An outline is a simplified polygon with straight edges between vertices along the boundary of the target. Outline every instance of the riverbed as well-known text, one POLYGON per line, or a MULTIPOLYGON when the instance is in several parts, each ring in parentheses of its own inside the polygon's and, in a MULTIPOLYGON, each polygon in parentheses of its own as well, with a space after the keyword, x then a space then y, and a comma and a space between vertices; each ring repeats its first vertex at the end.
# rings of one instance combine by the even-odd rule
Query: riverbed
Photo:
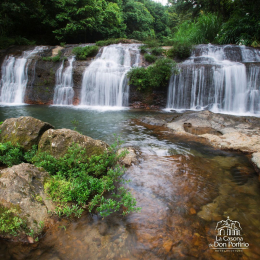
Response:
POLYGON ((156 127, 147 128, 138 122, 139 118, 146 116, 159 116, 166 119, 169 114, 161 111, 147 111, 126 109, 122 110, 95 110, 84 107, 34 106, 17 106, 0 107, 0 122, 9 117, 31 116, 50 123, 56 128, 67 128, 74 129, 93 138, 103 140, 112 145, 114 138, 113 134, 120 135, 124 142, 123 146, 134 146, 140 153, 139 163, 128 168, 123 178, 131 180, 127 185, 137 200, 137 206, 142 207, 141 211, 124 217, 119 214, 115 214, 103 220, 99 215, 85 213, 80 219, 56 219, 36 244, 23 244, 0 240, 0 259, 50 259, 54 260, 63 259, 202 259, 260 259, 260 253, 260 194, 258 177, 248 157, 240 153, 218 150, 206 145, 190 140, 174 136, 172 132, 164 128, 156 127), (244 242, 248 244, 248 248, 239 250, 222 249, 220 243, 216 243, 217 228, 217 222, 228 219, 239 222, 241 227, 241 236, 244 242))

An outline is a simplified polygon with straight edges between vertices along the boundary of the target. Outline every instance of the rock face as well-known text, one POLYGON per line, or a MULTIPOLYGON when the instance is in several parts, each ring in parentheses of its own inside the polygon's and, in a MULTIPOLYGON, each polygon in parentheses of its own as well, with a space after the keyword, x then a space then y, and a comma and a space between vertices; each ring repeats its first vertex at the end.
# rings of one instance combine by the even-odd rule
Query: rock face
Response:
POLYGON ((155 109, 164 108, 166 107, 167 99, 167 89, 162 89, 159 91, 153 91, 152 93, 148 92, 142 92, 138 91, 136 87, 131 85, 130 87, 129 98, 129 106, 133 108, 144 109, 155 109))
POLYGON ((252 117, 238 117, 230 115, 216 114, 209 111, 201 111, 203 112, 186 113, 166 125, 167 127, 175 131, 176 134, 187 135, 195 134, 203 138, 208 140, 210 144, 217 148, 222 149, 236 150, 247 153, 251 153, 253 156, 253 161, 259 169, 260 167, 260 119, 252 117))
POLYGON ((100 154, 109 147, 105 142, 98 140, 93 139, 87 136, 82 135, 75 131, 68 129, 60 129, 56 130, 50 129, 45 132, 42 136, 37 149, 41 152, 47 152, 57 158, 64 156, 70 146, 74 143, 79 144, 81 148, 85 148, 89 156, 96 154, 100 154))
POLYGON ((18 143, 20 145, 26 150, 27 150, 31 149, 33 145, 37 145, 43 133, 49 129, 53 128, 53 126, 48 123, 42 121, 29 116, 25 117, 24 115, 23 117, 6 119, 0 127, 1 132, 0 137, 0 142, 6 142, 10 141, 14 145, 18 143))
POLYGON ((44 61, 40 59, 32 61, 28 70, 28 76, 29 78, 26 90, 25 97, 25 103, 32 104, 52 104, 54 95, 55 83, 55 74, 61 64, 61 62, 44 61))
POLYGON ((9 208, 16 208, 20 218, 24 219, 27 225, 27 229, 34 231, 34 234, 38 234, 42 232, 42 228, 40 225, 41 221, 45 223, 48 218, 48 211, 51 210, 51 211, 55 209, 54 204, 48 199, 44 192, 44 182, 50 175, 42 169, 34 166, 30 164, 22 163, 22 164, 14 166, 10 168, 4 169, 0 171, 0 205, 9 208))

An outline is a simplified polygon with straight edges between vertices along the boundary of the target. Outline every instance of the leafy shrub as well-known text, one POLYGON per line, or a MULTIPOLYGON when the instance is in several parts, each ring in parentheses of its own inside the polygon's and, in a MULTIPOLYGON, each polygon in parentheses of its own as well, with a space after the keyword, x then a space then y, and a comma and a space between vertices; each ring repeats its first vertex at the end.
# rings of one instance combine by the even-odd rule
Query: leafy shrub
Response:
POLYGON ((175 42, 172 48, 167 51, 167 56, 173 58, 184 59, 188 58, 191 54, 193 46, 190 42, 175 42))
POLYGON ((202 13, 197 20, 195 28, 196 28, 196 32, 194 35, 194 39, 192 39, 193 42, 197 44, 204 43, 211 43, 215 42, 215 39, 222 26, 222 22, 218 16, 214 14, 211 13, 205 14, 202 13))
POLYGON ((50 179, 45 182, 45 190, 58 205, 55 212, 59 215, 64 215, 68 216, 72 214, 79 217, 83 211, 83 208, 87 208, 91 212, 95 207, 101 216, 107 216, 113 212, 118 211, 124 206, 123 215, 140 209, 136 207, 136 201, 124 187, 117 188, 119 183, 123 183, 122 176, 124 171, 117 163, 119 157, 116 153, 118 142, 116 142, 106 151, 102 154, 93 156, 89 158, 87 156, 87 151, 81 148, 76 144, 69 148, 68 153, 63 157, 57 159, 47 153, 39 153, 33 158, 33 162, 37 167, 42 167, 52 175, 50 179), (104 195, 110 192, 110 197, 108 200, 104 195), (70 206, 71 202, 76 204, 70 206))
POLYGON ((167 52, 167 56, 170 57, 182 59, 186 59, 191 55, 192 47, 195 44, 214 42, 215 38, 221 27, 221 20, 215 15, 210 13, 206 14, 202 13, 197 20, 193 22, 189 21, 185 21, 179 26, 177 31, 171 40, 167 39, 168 43, 170 43, 174 47, 167 52))
POLYGON ((62 54, 60 50, 58 53, 59 54, 53 57, 49 56, 51 57, 42 57, 43 62, 44 61, 47 61, 58 62, 62 60, 67 60, 67 57, 61 57, 62 54))
POLYGON ((150 90, 154 88, 158 88, 160 87, 162 88, 167 86, 172 73, 177 73, 177 69, 176 64, 172 59, 166 58, 162 58, 157 60, 154 64, 146 68, 141 67, 133 68, 128 72, 128 76, 130 79, 129 83, 135 86, 136 86, 139 91, 150 90))
POLYGON ((19 36, 14 37, 10 37, 2 36, 1 34, 0 39, 0 49, 3 49, 9 47, 11 45, 35 45, 36 43, 35 41, 31 41, 23 37, 19 36))
POLYGON ((10 166, 22 163, 23 161, 23 153, 22 148, 18 145, 15 146, 10 143, 12 142, 7 142, 5 143, 0 143, 0 162, 10 167, 10 166))
POLYGON ((144 56, 145 60, 151 63, 155 62, 157 58, 156 56, 149 54, 144 54, 144 56))
POLYGON ((147 47, 152 48, 160 46, 162 44, 159 42, 160 41, 154 38, 147 38, 144 42, 146 46, 149 46, 147 47))
MULTIPOLYGON (((125 183, 121 178, 124 173, 124 169, 118 165, 118 159, 126 154, 126 151, 117 156, 118 147, 120 144, 120 140, 117 140, 109 149, 102 154, 89 157, 87 151, 76 144, 72 145, 64 156, 58 159, 47 153, 37 153, 37 146, 34 146, 30 151, 26 152, 18 145, 14 146, 10 142, 6 143, 0 143, 0 162, 10 166, 26 162, 32 163, 38 167, 43 167, 51 176, 44 184, 45 190, 50 196, 53 201, 57 202, 56 214, 69 216, 72 214, 79 217, 86 207, 91 212, 94 208, 99 212, 101 216, 106 216, 124 207, 123 214, 124 215, 130 212, 140 210, 136 206, 136 201, 128 191, 123 187, 119 187, 119 184, 125 183), (108 193, 110 194, 110 198, 105 198, 108 193)), ((0 216, 0 225, 5 220, 5 216, 0 216)), ((8 212, 6 214, 10 214, 13 212, 8 212)))
POLYGON ((23 162, 31 162, 31 160, 35 155, 37 150, 37 146, 35 144, 33 147, 30 151, 26 152, 25 153, 22 147, 17 144, 18 145, 12 145, 11 142, 8 142, 4 143, 0 143, 0 162, 8 166, 9 167, 19 164, 23 162))
POLYGON ((173 39, 173 45, 176 43, 188 43, 197 44, 213 42, 215 41, 215 38, 221 27, 221 21, 216 15, 212 14, 204 14, 202 13, 197 20, 198 21, 193 22, 189 21, 185 21, 179 26, 177 31, 174 35, 173 39))
POLYGON ((256 47, 259 45, 258 40, 259 42, 260 38, 259 22, 256 22, 257 19, 253 17, 249 14, 236 14, 228 20, 223 26, 216 37, 217 43, 222 44, 230 44, 230 43, 242 45, 247 45, 251 46, 256 47))
POLYGON ((76 59, 79 60, 84 60, 88 57, 92 57, 96 56, 96 55, 98 52, 99 48, 96 46, 88 46, 82 47, 78 46, 78 47, 73 48, 72 53, 76 55, 76 59))
POLYGON ((151 49, 152 54, 157 56, 162 55, 162 53, 165 51, 160 47, 155 47, 151 49))
POLYGON ((97 40, 96 45, 101 47, 103 46, 112 45, 110 44, 126 43, 130 43, 130 40, 125 38, 119 38, 117 39, 111 39, 98 41, 97 40))
POLYGON ((143 45, 139 46, 139 48, 141 53, 145 53, 148 52, 148 48, 147 45, 143 45))

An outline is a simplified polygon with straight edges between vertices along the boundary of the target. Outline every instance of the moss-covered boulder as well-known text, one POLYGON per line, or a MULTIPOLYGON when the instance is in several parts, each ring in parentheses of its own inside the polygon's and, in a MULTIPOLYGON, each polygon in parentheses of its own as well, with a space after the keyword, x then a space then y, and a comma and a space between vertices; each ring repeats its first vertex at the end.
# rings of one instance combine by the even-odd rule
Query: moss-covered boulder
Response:
POLYGON ((28 116, 21 116, 23 117, 6 119, 0 127, 0 142, 9 142, 9 141, 14 145, 18 144, 17 143, 21 146, 26 150, 27 150, 31 149, 33 145, 37 145, 43 133, 49 129, 54 128, 53 126, 48 123, 42 121, 32 117, 28 116))
POLYGON ((18 234, 18 238, 23 239, 26 237, 30 237, 30 241, 42 232, 43 227, 47 222, 49 218, 48 211, 53 211, 55 208, 54 204, 48 199, 44 191, 44 183, 50 175, 42 169, 30 164, 22 163, 22 164, 7 168, 0 171, 0 220, 1 224, 0 231, 0 237, 11 237, 18 234))
POLYGON ((69 147, 75 143, 86 150, 89 157, 93 155, 98 155, 104 152, 108 147, 106 143, 100 140, 96 140, 72 130, 68 129, 56 129, 58 130, 48 129, 42 136, 39 143, 38 148, 38 152, 47 152, 57 158, 64 156, 67 151, 69 147))

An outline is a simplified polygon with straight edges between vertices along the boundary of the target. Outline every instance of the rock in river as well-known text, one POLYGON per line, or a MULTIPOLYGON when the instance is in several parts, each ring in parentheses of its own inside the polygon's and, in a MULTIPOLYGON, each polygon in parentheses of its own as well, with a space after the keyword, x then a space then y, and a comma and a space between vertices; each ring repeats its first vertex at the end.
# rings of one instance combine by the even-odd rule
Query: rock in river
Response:
POLYGON ((33 145, 37 145, 43 133, 49 129, 54 127, 48 123, 42 121, 32 117, 28 116, 21 116, 23 117, 16 118, 12 118, 6 119, 0 127, 1 134, 0 135, 0 142, 7 142, 9 141, 14 145, 18 143, 20 145, 26 150, 27 150, 31 149, 33 145))
MULTIPOLYGON (((33 234, 37 234, 41 233, 42 229, 41 223, 46 223, 49 217, 48 212, 54 210, 54 205, 51 201, 47 199, 47 196, 44 192, 44 182, 50 175, 41 168, 38 168, 33 165, 25 163, 22 164, 7 168, 0 171, 0 206, 7 208, 15 209, 15 214, 17 215, 25 221, 27 226, 27 230, 33 231, 33 234)), ((4 237, 11 237, 8 235, 4 237)))
POLYGON ((101 154, 105 150, 109 147, 105 142, 98 140, 93 139, 90 137, 81 134, 75 131, 68 129, 58 129, 56 130, 50 129, 44 133, 39 143, 38 150, 41 152, 47 152, 57 158, 64 156, 68 149, 73 143, 77 144, 81 147, 86 149, 88 156, 101 154))

